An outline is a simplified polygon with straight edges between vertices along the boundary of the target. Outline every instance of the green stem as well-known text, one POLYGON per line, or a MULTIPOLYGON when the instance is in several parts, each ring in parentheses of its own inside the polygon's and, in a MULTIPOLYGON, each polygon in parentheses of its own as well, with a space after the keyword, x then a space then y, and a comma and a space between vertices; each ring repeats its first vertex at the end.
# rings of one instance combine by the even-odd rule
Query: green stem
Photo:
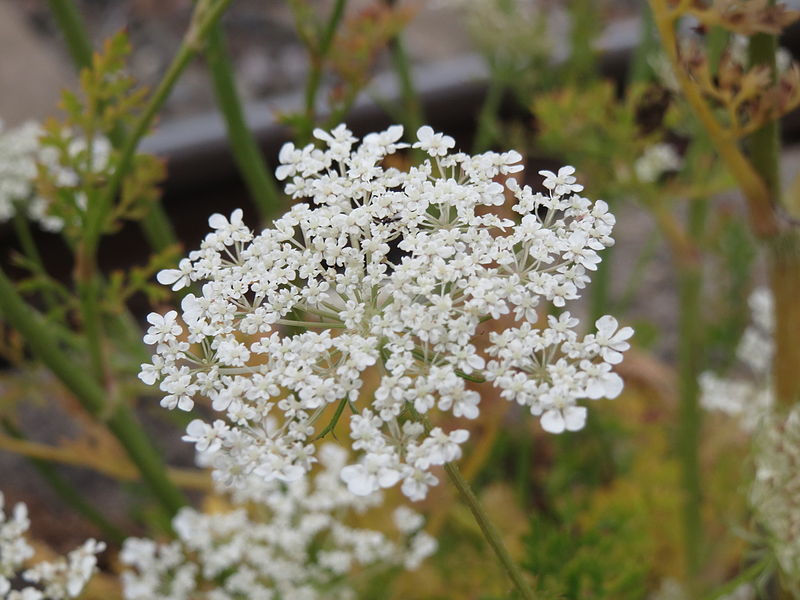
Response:
POLYGON ((170 515, 186 504, 183 494, 170 480, 160 456, 142 428, 132 410, 124 403, 112 407, 107 403, 106 393, 80 364, 73 362, 54 341, 48 328, 39 315, 26 304, 4 272, 0 268, 0 311, 9 323, 20 332, 33 353, 75 396, 88 413, 105 423, 113 435, 117 438, 155 496, 170 515))
POLYGON ((643 3, 641 7, 641 28, 642 34, 638 45, 634 48, 628 71, 628 82, 634 83, 651 81, 654 77, 653 68, 649 61, 655 56, 659 48, 659 43, 657 37, 652 11, 647 3, 643 3))
POLYGON ((306 85, 304 99, 305 119, 298 133, 299 143, 305 143, 309 141, 316 123, 316 106, 317 98, 322 79, 324 64, 345 11, 347 0, 337 0, 326 23, 316 48, 311 48, 311 67, 306 85))
POLYGON ((94 242, 100 234, 102 224, 121 186, 123 178, 131 167, 138 146, 144 136, 149 130, 157 114, 171 93, 174 86, 185 69, 199 51, 212 26, 218 21, 232 0, 201 1, 197 4, 188 30, 167 71, 151 96, 147 104, 121 148, 118 162, 105 194, 101 197, 95 210, 90 211, 88 218, 87 237, 90 242, 94 242))
POLYGON ((147 213, 140 222, 140 226, 152 250, 156 252, 161 252, 179 243, 173 227, 160 201, 156 201, 151 206, 147 213))
MULTIPOLYGON (((458 490, 471 511, 485 538, 494 551, 496 556, 509 577, 524 600, 535 600, 536 597, 524 577, 522 572, 507 550, 500 534, 489 517, 470 485, 463 476, 455 463, 444 463, 445 471, 453 484, 458 490)), ((420 414, 409 404, 409 410, 415 420, 422 423, 428 434, 432 428, 430 422, 426 415, 420 414)))
MULTIPOLYGON (((751 135, 748 141, 748 146, 751 162, 766 184, 769 190, 773 205, 779 201, 780 191, 779 157, 780 151, 779 120, 772 119, 751 135)), ((777 38, 773 35, 760 33, 751 37, 749 47, 750 62, 752 66, 765 66, 771 69, 773 85, 776 80, 776 66, 777 38)))
POLYGON ((78 69, 91 67, 93 50, 87 31, 73 0, 48 0, 49 8, 65 38, 69 52, 73 61, 78 69))
MULTIPOLYGON (((30 228, 30 224, 25 214, 26 213, 22 202, 15 203, 13 220, 15 231, 20 242, 23 252, 27 258, 35 274, 42 279, 43 285, 47 287, 49 277, 46 270, 40 253, 36 245, 30 228)), ((57 306, 57 299, 51 288, 45 287, 43 290, 43 297, 45 305, 48 310, 57 306)))
MULTIPOLYGON (((389 42, 389 48, 392 65, 397 76, 400 89, 403 120, 407 135, 413 136, 420 127, 424 125, 425 117, 418 93, 415 88, 411 71, 411 66, 406 52, 401 33, 397 33, 389 42)), ((397 4, 397 0, 387 0, 387 4, 391 7, 397 4)))
POLYGON ((98 302, 101 288, 96 273, 92 272, 83 280, 79 280, 77 284, 84 336, 87 342, 92 370, 96 380, 104 383, 107 379, 106 354, 103 349, 103 330, 100 320, 100 310, 98 302))
POLYGON ((485 98, 478 116, 477 130, 473 146, 473 153, 479 153, 485 151, 494 143, 496 136, 496 130, 498 115, 505 91, 505 77, 497 72, 497 66, 492 71, 492 73, 485 98))
MULTIPOLYGON (((800 236, 794 228, 779 233, 766 243, 770 258, 771 284, 775 306, 775 342, 774 371, 775 393, 778 406, 786 408, 793 406, 800 398, 800 346, 797 342, 796 335, 800 322, 800 236)), ((779 206, 781 202, 780 169, 780 122, 774 118, 754 133, 747 142, 752 164, 768 186, 771 206, 779 206)), ((751 37, 749 49, 751 65, 768 67, 772 73, 772 84, 776 82, 777 74, 776 65, 777 37, 769 34, 758 34, 751 37)), ((786 206, 791 215, 791 206, 786 206)))
MULTIPOLYGON (((43 479, 65 503, 102 531, 107 539, 117 544, 121 544, 127 537, 125 533, 113 524, 78 491, 68 480, 64 478, 52 464, 46 460, 34 458, 27 459, 43 479)), ((3 418, 2 425, 8 434, 17 439, 26 439, 21 431, 8 420, 3 418)))
POLYGON ((521 596, 525 600, 535 600, 535 595, 525 579, 523 573, 508 552, 499 533, 486 512, 469 484, 464 478, 455 463, 445 463, 445 469, 451 481, 459 491, 463 499, 468 506, 485 537, 511 580, 521 596))
POLYGON ((257 143, 246 122, 233 77, 233 67, 227 54, 224 35, 220 24, 216 23, 209 32, 206 54, 212 77, 218 105, 225 119, 229 141, 238 167, 257 207, 262 223, 275 215, 281 203, 278 185, 265 166, 265 162, 257 143))
MULTIPOLYGON (((685 554, 690 589, 696 593, 696 580, 702 566, 705 538, 702 525, 701 508, 702 502, 701 473, 699 455, 702 413, 699 401, 699 377, 704 368, 704 330, 702 312, 702 266, 699 256, 678 258, 679 327, 678 360, 680 404, 679 409, 679 454, 684 492, 683 510, 685 554)), ((707 200, 695 198, 689 202, 688 232, 690 239, 697 240, 702 236, 708 208, 707 200)))

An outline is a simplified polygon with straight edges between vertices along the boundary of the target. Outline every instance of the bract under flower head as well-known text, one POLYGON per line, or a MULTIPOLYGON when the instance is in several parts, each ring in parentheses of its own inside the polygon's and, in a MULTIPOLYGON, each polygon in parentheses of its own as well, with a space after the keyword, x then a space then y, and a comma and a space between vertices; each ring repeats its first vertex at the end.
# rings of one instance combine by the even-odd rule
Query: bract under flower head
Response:
POLYGON ((610 366, 619 362, 633 332, 608 315, 597 321, 598 332, 577 339, 578 320, 566 312, 542 325, 536 307, 544 302, 560 307, 577 298, 600 260, 597 252, 614 243, 610 235, 615 220, 605 203, 581 197, 570 167, 546 175, 546 196, 507 178, 505 186, 496 179, 522 171, 520 153, 449 154, 453 139, 421 127, 416 146, 431 157, 406 171, 384 166, 384 159, 401 147, 402 127, 367 136, 358 147, 350 131, 343 126, 315 134, 328 148, 283 146, 277 175, 291 197, 301 200, 269 228, 254 236, 235 211, 230 220, 216 214, 208 221, 214 230, 179 268, 158 277, 165 284, 193 282, 202 292, 185 296, 180 318, 151 316, 147 340, 157 345, 153 363, 142 367, 143 382, 161 381, 164 407, 189 409, 198 397, 206 398, 220 417, 213 423, 194 421, 187 436, 213 467, 217 479, 235 487, 247 475, 292 480, 304 475, 315 460, 314 441, 339 421, 349 421, 351 447, 360 453, 360 461, 341 470, 352 492, 363 494, 398 484, 409 498, 420 499, 437 480, 431 468, 458 458, 469 432, 427 425, 437 412, 471 420, 479 416, 480 392, 466 380, 493 385, 508 399, 524 406, 552 433, 582 428, 586 410, 575 403, 581 398, 616 397, 623 385, 610 366), (477 326, 487 320, 494 330, 485 354, 476 347, 477 326), (511 197, 520 222, 502 216, 496 209, 504 204, 511 197), (362 390, 367 369, 374 371, 377 384, 368 394, 362 390))

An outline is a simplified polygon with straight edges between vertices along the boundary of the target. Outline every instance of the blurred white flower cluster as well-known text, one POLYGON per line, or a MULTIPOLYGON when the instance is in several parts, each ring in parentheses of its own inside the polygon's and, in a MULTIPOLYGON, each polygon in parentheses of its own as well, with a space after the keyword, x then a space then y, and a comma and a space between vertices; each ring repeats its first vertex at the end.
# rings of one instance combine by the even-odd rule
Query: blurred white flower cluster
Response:
MULTIPOLYGON (((685 589, 682 584, 675 579, 671 578, 667 578, 661 581, 660 588, 648 596, 649 600, 691 600, 691 596, 685 589)), ((751 583, 747 582, 737 586, 734 590, 729 593, 716 596, 714 600, 756 600, 757 596, 756 588, 751 583)))
POLYGON ((665 173, 680 170, 683 161, 673 145, 669 143, 663 142, 648 147, 637 160, 634 164, 634 169, 637 177, 641 182, 654 183, 665 173))
POLYGON ((181 313, 150 314, 145 342, 157 348, 151 364, 143 364, 140 378, 149 385, 160 381, 163 407, 191 410, 197 398, 206 398, 220 419, 192 421, 184 439, 194 442, 218 480, 235 487, 249 474, 290 481, 302 476, 315 460, 313 442, 343 416, 349 421, 352 450, 362 453, 359 463, 343 467, 341 474, 353 493, 364 494, 399 484, 407 497, 420 500, 437 480, 430 468, 458 459, 469 432, 427 426, 435 411, 459 418, 477 418, 481 395, 465 381, 489 382, 508 400, 526 407, 550 433, 581 429, 587 413, 577 400, 617 396, 623 381, 610 369, 621 360, 633 331, 607 315, 596 321, 597 332, 579 338, 575 330, 580 323, 567 312, 541 319, 536 307, 543 301, 561 308, 579 296, 601 259, 597 252, 614 243, 610 235, 615 221, 604 202, 582 198, 571 167, 542 172, 547 193, 541 195, 509 178, 504 186, 495 179, 522 171, 519 153, 451 154, 455 140, 426 126, 419 129, 415 146, 431 157, 406 171, 384 166, 384 160, 403 147, 401 126, 365 136, 361 144, 343 125, 330 132, 314 132, 327 148, 283 146, 277 176, 297 203, 270 228, 255 236, 243 223, 240 209, 228 219, 217 213, 208 220, 213 232, 177 268, 159 272, 158 280, 176 290, 195 283, 202 292, 184 297, 181 313), (479 325, 491 332, 485 357, 476 348, 479 325), (507 219, 496 211, 511 197, 520 220, 507 219), (377 384, 361 394, 368 368, 377 384))
POLYGON ((782 581, 795 595, 800 594, 800 511, 797 506, 800 492, 800 412, 796 408, 787 415, 770 415, 763 420, 756 437, 755 464, 755 476, 750 492, 750 503, 756 519, 766 532, 766 539, 784 575, 782 581))
POLYGON ((4 496, 0 491, 0 598, 7 600, 62 600, 78 597, 94 573, 96 565, 96 554, 105 550, 105 543, 90 539, 64 557, 53 561, 39 562, 24 570, 25 566, 34 555, 34 549, 24 537, 30 525, 26 506, 22 503, 16 504, 9 514, 4 513, 4 496), (12 589, 17 578, 31 584, 18 589, 12 589))
MULTIPOLYGON (((89 145, 84 138, 76 137, 70 140, 62 151, 53 146, 40 144, 40 140, 45 132, 37 122, 27 122, 13 129, 4 131, 0 120, 0 222, 9 221, 20 208, 24 209, 26 216, 37 223, 45 230, 55 232, 61 231, 64 226, 64 220, 53 212, 48 200, 38 194, 35 188, 38 167, 44 169, 55 186, 65 191, 78 187, 81 182, 81 172, 101 173, 109 168, 111 149, 110 143, 105 137, 96 136, 89 145), (64 165, 66 159, 71 166, 64 165)), ((79 209, 83 210, 88 202, 84 192, 75 190, 71 200, 79 209)))
POLYGON ((61 219, 47 215, 47 201, 35 194, 34 183, 37 173, 37 161, 41 160, 42 154, 39 139, 42 133, 40 126, 34 122, 28 122, 13 129, 4 131, 2 121, 0 121, 0 222, 8 221, 13 217, 19 207, 24 207, 28 218, 39 223, 44 230, 59 231, 62 226, 61 219))
POLYGON ((747 432, 755 431, 761 420, 770 414, 774 401, 772 382, 772 364, 774 352, 774 318, 773 299, 770 291, 764 288, 759 288, 752 293, 749 300, 752 317, 752 323, 745 331, 737 349, 737 357, 748 372, 747 376, 734 379, 721 377, 708 371, 700 376, 701 396, 701 404, 706 410, 720 411, 737 418, 742 429, 747 432))
POLYGON ((382 532, 348 526, 346 516, 360 513, 381 502, 380 493, 364 498, 352 495, 340 480, 339 473, 346 461, 346 452, 338 446, 324 443, 319 453, 324 468, 311 478, 305 478, 288 484, 251 479, 250 497, 259 499, 250 513, 243 507, 226 513, 201 514, 190 508, 183 508, 172 523, 178 539, 167 544, 160 544, 148 539, 126 539, 120 558, 129 568, 121 577, 126 600, 231 600, 239 598, 310 600, 355 598, 353 571, 367 567, 387 569, 398 566, 412 570, 437 547, 435 540, 422 531, 423 517, 406 507, 397 508, 394 517, 397 535, 391 537, 382 532))

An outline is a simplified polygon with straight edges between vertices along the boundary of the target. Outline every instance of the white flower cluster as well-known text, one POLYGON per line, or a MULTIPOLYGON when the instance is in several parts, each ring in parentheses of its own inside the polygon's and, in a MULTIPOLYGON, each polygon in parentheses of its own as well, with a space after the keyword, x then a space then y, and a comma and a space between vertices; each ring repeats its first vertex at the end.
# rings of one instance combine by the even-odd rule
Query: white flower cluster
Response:
POLYGON ((126 600, 232 600, 242 598, 265 600, 288 600, 347 599, 355 597, 352 572, 364 567, 389 568, 396 566, 413 569, 437 548, 435 540, 422 531, 423 517, 404 506, 396 510, 394 516, 398 541, 379 531, 346 526, 346 513, 362 512, 381 501, 379 493, 362 499, 351 494, 340 480, 339 473, 346 461, 346 452, 338 446, 325 443, 320 450, 320 459, 325 468, 313 477, 286 484, 277 481, 256 483, 260 498, 251 515, 243 508, 220 514, 202 514, 190 508, 183 508, 172 522, 178 539, 168 544, 158 544, 152 540, 131 538, 126 540, 120 558, 130 569, 121 575, 126 600))
POLYGON ((738 419, 742 429, 747 432, 755 430, 761 420, 770 414, 774 401, 774 394, 772 384, 772 363, 774 352, 774 320, 773 299, 770 292, 764 288, 759 288, 750 295, 749 302, 753 322, 745 331, 737 349, 737 357, 749 372, 749 377, 742 377, 735 379, 724 378, 710 372, 704 373, 700 376, 701 396, 701 404, 705 409, 720 411, 738 419))
POLYGON ((762 422, 756 437, 755 464, 755 476, 750 492, 750 503, 757 520, 767 533, 767 540, 785 576, 782 580, 789 585, 795 595, 800 593, 800 510, 797 505, 800 494, 800 413, 796 408, 787 415, 774 415, 766 417, 762 422))
POLYGON ((96 566, 96 554, 106 549, 104 543, 90 539, 64 557, 51 562, 40 562, 21 572, 24 566, 34 555, 34 550, 24 537, 30 525, 26 505, 18 503, 8 515, 4 512, 4 496, 0 491, 0 597, 4 600, 62 600, 78 597, 92 576, 96 566), (22 580, 32 584, 18 589, 12 589, 13 581, 21 576, 22 580))
MULTIPOLYGON (((36 222, 46 231, 59 232, 64 226, 63 219, 51 213, 49 201, 37 194, 34 185, 37 174, 37 163, 46 169, 59 188, 72 188, 80 184, 80 176, 74 169, 60 164, 58 152, 54 147, 44 146, 39 141, 44 132, 38 123, 30 122, 3 132, 3 124, 0 120, 0 222, 9 221, 20 207, 24 207, 27 217, 36 222)), ((77 137, 70 141, 67 150, 70 161, 80 165, 88 171, 98 173, 108 169, 111 149, 110 144, 106 138, 99 136, 92 141, 91 152, 85 139, 77 137)), ((87 200, 83 192, 76 192, 74 200, 78 207, 85 208, 87 200)))
POLYGON ((480 394, 465 381, 490 382, 508 400, 526 407, 550 433, 581 429, 587 416, 578 399, 614 398, 622 390, 622 380, 610 369, 619 362, 633 332, 608 315, 596 321, 598 332, 577 338, 578 321, 567 312, 541 321, 536 307, 543 301, 559 307, 577 298, 601 260, 598 251, 612 244, 611 231, 615 221, 605 202, 582 198, 571 167, 542 172, 546 195, 508 179, 505 186, 494 179, 523 170, 518 152, 479 154, 450 153, 455 140, 426 126, 419 129, 415 145, 431 157, 406 172, 382 166, 385 158, 404 146, 400 125, 365 137, 361 145, 344 126, 314 133, 328 148, 283 146, 277 175, 293 198, 304 199, 257 236, 243 224, 241 209, 228 219, 216 213, 208 221, 214 231, 177 268, 159 272, 158 280, 176 290, 195 283, 202 292, 185 296, 181 313, 150 314, 145 342, 157 346, 151 364, 143 364, 140 378, 149 385, 160 381, 163 407, 191 410, 197 398, 206 398, 219 416, 214 422, 192 421, 186 435, 214 468, 215 477, 233 486, 251 472, 267 479, 297 480, 315 460, 313 442, 343 416, 348 414, 352 449, 361 452, 361 461, 341 470, 352 492, 365 494, 400 483, 407 497, 420 500, 437 480, 430 468, 458 459, 469 432, 427 426, 433 410, 473 420, 479 414, 480 394), (479 325, 492 331, 485 357, 476 348, 479 325), (379 381, 374 392, 360 393, 368 368, 379 381), (511 196, 519 222, 496 213, 511 196))

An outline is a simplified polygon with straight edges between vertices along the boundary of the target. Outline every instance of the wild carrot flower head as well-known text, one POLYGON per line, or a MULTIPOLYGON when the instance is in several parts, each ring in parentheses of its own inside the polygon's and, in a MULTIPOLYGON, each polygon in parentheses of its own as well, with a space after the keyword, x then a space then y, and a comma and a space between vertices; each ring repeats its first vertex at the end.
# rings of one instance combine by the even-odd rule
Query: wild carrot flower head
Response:
POLYGON ((362 458, 340 472, 352 491, 361 495, 400 483, 407 497, 420 500, 437 480, 430 468, 459 458, 468 430, 437 427, 437 413, 470 420, 479 417, 481 395, 467 380, 497 387, 503 397, 527 408, 552 433, 582 428, 587 411, 577 400, 617 396, 623 385, 613 369, 633 332, 608 315, 597 321, 597 332, 578 337, 578 321, 567 311, 551 317, 539 305, 565 306, 580 295, 600 261, 598 252, 611 244, 614 219, 605 203, 581 197, 571 167, 544 173, 546 194, 537 193, 509 177, 504 185, 496 180, 522 171, 518 152, 469 154, 451 151, 455 140, 423 126, 414 145, 430 157, 406 171, 384 165, 386 158, 405 146, 400 125, 358 140, 342 125, 330 132, 314 132, 326 147, 284 145, 277 174, 297 204, 257 236, 242 223, 242 211, 210 217, 211 233, 177 268, 161 272, 158 280, 177 289, 194 283, 200 291, 184 298, 181 314, 151 315, 147 341, 157 347, 151 364, 144 365, 140 377, 151 385, 160 380, 164 407, 190 410, 198 397, 208 400, 218 419, 193 421, 185 439, 195 442, 218 479, 234 486, 246 475, 293 480, 303 475, 315 460, 314 441, 342 418, 350 423, 350 445, 362 458), (479 324, 491 320, 489 346, 480 352, 476 344, 479 324), (510 219, 499 211, 510 197, 519 218, 510 219))

